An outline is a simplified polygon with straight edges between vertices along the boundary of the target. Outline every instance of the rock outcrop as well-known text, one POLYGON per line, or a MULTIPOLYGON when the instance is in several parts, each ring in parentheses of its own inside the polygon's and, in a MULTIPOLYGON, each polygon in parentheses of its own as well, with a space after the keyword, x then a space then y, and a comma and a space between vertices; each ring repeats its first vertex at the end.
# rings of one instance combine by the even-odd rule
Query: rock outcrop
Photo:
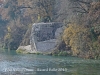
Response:
POLYGON ((17 50, 15 51, 18 53, 26 53, 24 54, 29 53, 33 53, 32 48, 31 50, 31 45, 26 45, 28 46, 19 46, 17 50))
POLYGON ((54 51, 57 45, 58 44, 59 44, 61 37, 61 35, 63 31, 63 24, 61 23, 52 22, 48 23, 34 23, 32 27, 31 39, 30 40, 32 52, 37 53, 47 53, 52 51, 53 49, 54 51))
POLYGON ((63 24, 61 23, 52 22, 48 23, 34 23, 32 26, 31 36, 30 41, 30 45, 24 46, 19 46, 19 47, 16 51, 19 53, 41 53, 46 54, 50 53, 54 50, 55 50, 57 46, 61 41, 61 35, 63 31, 63 24))

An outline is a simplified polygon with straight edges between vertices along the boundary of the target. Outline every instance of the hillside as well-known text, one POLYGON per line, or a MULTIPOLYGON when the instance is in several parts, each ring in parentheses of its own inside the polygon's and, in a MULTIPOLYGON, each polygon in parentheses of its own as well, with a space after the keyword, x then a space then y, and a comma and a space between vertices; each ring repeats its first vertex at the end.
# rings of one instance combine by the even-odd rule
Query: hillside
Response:
POLYGON ((31 27, 33 23, 44 22, 63 22, 65 26, 65 29, 62 37, 62 41, 57 48, 59 49, 57 50, 55 50, 53 54, 66 52, 68 54, 85 58, 96 58, 94 59, 100 58, 100 0, 0 0, 0 42, 2 42, 3 48, 5 48, 11 50, 15 50, 21 45, 29 45, 30 43, 30 41, 31 27))

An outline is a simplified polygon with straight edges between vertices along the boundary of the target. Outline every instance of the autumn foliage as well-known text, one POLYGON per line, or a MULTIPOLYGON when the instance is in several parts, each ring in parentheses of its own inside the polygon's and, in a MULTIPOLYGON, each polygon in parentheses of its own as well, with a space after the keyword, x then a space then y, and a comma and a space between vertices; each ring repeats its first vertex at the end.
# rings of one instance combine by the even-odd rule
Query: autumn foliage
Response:
MULTIPOLYGON (((30 44, 30 42, 31 26, 33 23, 42 22, 50 22, 54 21, 59 22, 63 22, 65 25, 66 26, 63 34, 62 41, 64 41, 60 43, 58 47, 60 54, 58 55, 64 55, 68 54, 67 53, 71 55, 76 56, 87 58, 96 58, 94 59, 100 58, 100 0, 6 0, 3 2, 0 0, 0 37, 3 41, 4 45, 4 48, 15 50, 17 49, 19 45, 26 45, 30 44), (64 54, 65 52, 66 54, 64 54)), ((55 51, 56 53, 58 52, 56 51, 55 51)))
MULTIPOLYGON (((75 23, 70 23, 72 24, 67 25, 67 27, 64 32, 63 37, 64 42, 65 40, 66 45, 71 47, 71 54, 74 56, 78 56, 86 58, 96 58, 94 59, 100 58, 100 2, 96 2, 98 3, 92 3, 90 9, 89 8, 89 13, 85 14, 87 15, 87 21, 85 21, 85 23, 83 21, 82 25, 79 25, 75 23), (87 22, 88 22, 88 26, 84 24, 86 23, 87 22)), ((86 18, 85 16, 84 18, 86 18)))

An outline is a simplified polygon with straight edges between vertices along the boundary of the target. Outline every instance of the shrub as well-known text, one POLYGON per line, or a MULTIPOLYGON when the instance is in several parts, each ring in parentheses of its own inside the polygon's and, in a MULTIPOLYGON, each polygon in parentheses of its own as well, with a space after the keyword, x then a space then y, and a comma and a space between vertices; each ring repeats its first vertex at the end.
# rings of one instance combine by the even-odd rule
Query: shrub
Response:
POLYGON ((65 41, 66 45, 71 47, 72 55, 74 56, 78 56, 83 54, 82 58, 83 57, 87 56, 87 58, 98 58, 100 55, 99 56, 100 50, 100 36, 96 34, 94 30, 95 30, 94 28, 93 32, 91 32, 91 28, 86 28, 85 26, 73 24, 69 24, 67 28, 65 30, 63 36, 63 40, 65 41))
POLYGON ((60 51, 62 52, 59 52, 58 56, 67 56, 69 54, 65 51, 60 51))

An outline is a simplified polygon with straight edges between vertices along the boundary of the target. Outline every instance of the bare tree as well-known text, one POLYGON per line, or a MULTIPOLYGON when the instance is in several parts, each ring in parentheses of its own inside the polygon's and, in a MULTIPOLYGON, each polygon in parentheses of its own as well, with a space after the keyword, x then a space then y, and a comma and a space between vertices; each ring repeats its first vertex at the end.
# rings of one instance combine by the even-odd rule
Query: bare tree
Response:
POLYGON ((52 20, 53 14, 54 14, 54 10, 55 0, 38 0, 36 3, 36 4, 38 11, 39 16, 43 19, 44 19, 45 23, 47 20, 47 22, 52 20))
POLYGON ((92 1, 93 0, 68 0, 72 3, 70 4, 74 6, 71 7, 74 9, 73 12, 82 13, 80 14, 87 13, 88 13, 90 6, 90 5, 92 1))

